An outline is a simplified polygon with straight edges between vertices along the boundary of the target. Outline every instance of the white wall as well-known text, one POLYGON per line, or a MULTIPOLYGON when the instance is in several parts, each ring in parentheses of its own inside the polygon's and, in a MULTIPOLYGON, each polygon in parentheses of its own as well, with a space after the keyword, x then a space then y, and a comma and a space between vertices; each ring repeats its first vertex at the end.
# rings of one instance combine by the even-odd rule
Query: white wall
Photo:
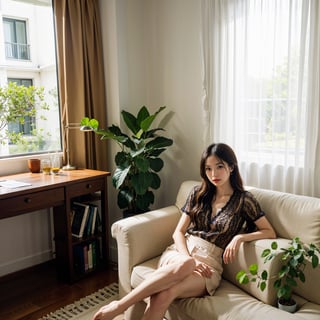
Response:
POLYGON ((200 156, 203 149, 202 131, 203 123, 201 107, 201 65, 200 34, 200 6, 199 1, 193 0, 106 0, 100 0, 101 6, 102 27, 104 31, 104 53, 107 76, 107 111, 108 123, 119 123, 121 108, 135 113, 142 105, 147 105, 153 112, 159 107, 165 105, 171 118, 165 127, 167 136, 173 138, 175 144, 163 154, 165 165, 162 174, 162 187, 158 195, 161 199, 160 205, 166 205, 173 202, 179 185, 185 179, 194 179, 198 178, 200 156), (110 16, 114 22, 110 25, 110 16), (108 41, 112 38, 112 46, 108 41))
MULTIPOLYGON (((179 186, 184 179, 199 179, 199 162, 201 153, 204 147, 202 139, 201 84, 200 17, 200 0, 100 0, 105 64, 107 97, 107 124, 120 123, 120 110, 125 109, 134 113, 144 104, 154 111, 165 104, 170 122, 165 125, 166 135, 174 140, 174 145, 165 152, 162 157, 166 164, 161 172, 162 186, 156 193, 156 201, 154 208, 173 204, 179 186)), ((0 239, 2 256, 0 262, 0 275, 13 271, 12 267, 17 266, 21 267, 26 266, 30 259, 36 263, 38 252, 42 252, 41 258, 52 255, 50 248, 51 231, 46 222, 35 218, 36 213, 0 221, 0 234, 6 230, 16 230, 16 224, 26 226, 23 231, 23 237, 31 237, 31 233, 42 228, 43 232, 35 236, 38 246, 25 248, 23 243, 17 244, 14 236, 9 250, 6 243, 0 239)), ((110 222, 118 220, 122 215, 116 204, 116 192, 109 182, 109 202, 110 222)), ((113 171, 113 158, 118 148, 113 144, 105 141, 109 145, 111 153, 109 155, 110 170, 113 171)), ((112 257, 116 259, 115 244, 112 240, 112 257)), ((48 214, 44 212, 43 220, 48 220, 48 214)))
MULTIPOLYGON (((184 179, 199 179, 199 163, 201 154, 204 148, 203 139, 203 121, 201 107, 202 79, 200 37, 200 0, 100 0, 103 35, 106 77, 107 101, 107 124, 120 123, 120 111, 124 109, 134 113, 143 105, 147 106, 153 111, 163 105, 167 106, 169 122, 165 125, 166 135, 174 140, 174 145, 161 155, 166 164, 161 172, 162 185, 160 189, 156 191, 156 201, 154 208, 169 205, 174 203, 179 186, 184 179)), ((110 183, 109 190, 109 209, 111 222, 121 218, 121 213, 116 204, 116 193, 110 183)), ((113 144, 109 143, 112 152, 109 157, 109 163, 112 164, 114 155, 117 150, 113 144)), ((113 240, 112 247, 112 256, 115 257, 115 246, 113 240)))

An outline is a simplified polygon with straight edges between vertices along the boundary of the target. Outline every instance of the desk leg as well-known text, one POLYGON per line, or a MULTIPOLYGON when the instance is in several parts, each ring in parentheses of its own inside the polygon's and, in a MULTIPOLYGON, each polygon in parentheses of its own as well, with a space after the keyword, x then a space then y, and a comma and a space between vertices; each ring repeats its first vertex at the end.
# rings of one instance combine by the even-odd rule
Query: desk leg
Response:
POLYGON ((72 257, 72 249, 71 244, 72 242, 70 226, 70 218, 66 212, 66 208, 63 204, 62 206, 54 207, 53 210, 54 230, 55 234, 54 238, 56 249, 56 265, 59 278, 66 280, 73 280, 72 264, 73 266, 72 257))

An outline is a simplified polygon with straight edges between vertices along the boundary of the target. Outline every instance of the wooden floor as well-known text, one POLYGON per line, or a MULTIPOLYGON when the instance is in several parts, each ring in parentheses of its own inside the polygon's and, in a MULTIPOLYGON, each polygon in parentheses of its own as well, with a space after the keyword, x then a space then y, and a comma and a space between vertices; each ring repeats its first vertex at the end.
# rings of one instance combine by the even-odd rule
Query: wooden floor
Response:
POLYGON ((20 319, 27 320, 36 319, 60 308, 96 291, 101 288, 118 280, 116 266, 111 266, 107 271, 100 271, 73 284, 66 283, 57 279, 55 268, 53 263, 48 263, 10 275, 0 278, 0 320, 16 320, 20 319))

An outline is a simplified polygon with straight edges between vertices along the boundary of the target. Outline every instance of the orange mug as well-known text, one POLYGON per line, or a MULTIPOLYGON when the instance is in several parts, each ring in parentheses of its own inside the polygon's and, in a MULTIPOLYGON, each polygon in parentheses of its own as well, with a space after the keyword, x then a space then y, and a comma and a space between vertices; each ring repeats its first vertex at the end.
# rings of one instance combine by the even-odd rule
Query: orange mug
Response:
POLYGON ((40 159, 28 159, 28 166, 29 170, 33 173, 40 173, 40 159))

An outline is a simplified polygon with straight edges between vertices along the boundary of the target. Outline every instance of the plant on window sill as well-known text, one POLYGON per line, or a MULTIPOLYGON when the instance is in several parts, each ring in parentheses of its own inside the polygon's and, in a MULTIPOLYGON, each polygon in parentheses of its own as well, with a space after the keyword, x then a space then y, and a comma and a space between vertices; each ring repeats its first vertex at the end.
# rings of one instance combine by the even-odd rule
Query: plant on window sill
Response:
MULTIPOLYGON (((277 274, 273 275, 269 275, 267 270, 259 272, 257 264, 250 265, 248 271, 242 270, 237 273, 236 278, 240 284, 247 284, 250 282, 257 282, 257 286, 261 291, 265 291, 268 279, 275 279, 273 285, 276 290, 279 303, 285 305, 292 305, 296 304, 292 296, 293 289, 298 286, 297 279, 304 283, 306 279, 305 277, 304 270, 306 266, 306 261, 311 260, 312 267, 315 268, 319 266, 319 258, 320 248, 313 244, 303 244, 299 238, 296 237, 292 239, 288 248, 281 248, 281 260, 283 263, 277 274)), ((279 254, 277 241, 273 241, 270 249, 265 249, 260 256, 264 259, 264 264, 271 260, 279 254)))

